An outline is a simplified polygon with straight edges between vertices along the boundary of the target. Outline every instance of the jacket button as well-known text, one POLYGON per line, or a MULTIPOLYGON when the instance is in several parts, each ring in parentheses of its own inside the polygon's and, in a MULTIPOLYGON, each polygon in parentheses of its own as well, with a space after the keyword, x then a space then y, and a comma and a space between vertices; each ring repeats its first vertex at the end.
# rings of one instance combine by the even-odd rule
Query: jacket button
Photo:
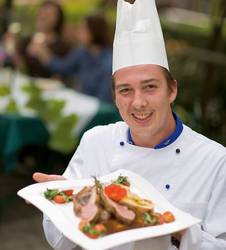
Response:
POLYGON ((120 146, 124 146, 125 143, 122 141, 120 142, 120 146))
POLYGON ((178 147, 176 150, 177 155, 178 154, 180 153, 180 149, 178 147))
POLYGON ((168 184, 166 184, 165 187, 168 191, 170 189, 170 185, 168 184))

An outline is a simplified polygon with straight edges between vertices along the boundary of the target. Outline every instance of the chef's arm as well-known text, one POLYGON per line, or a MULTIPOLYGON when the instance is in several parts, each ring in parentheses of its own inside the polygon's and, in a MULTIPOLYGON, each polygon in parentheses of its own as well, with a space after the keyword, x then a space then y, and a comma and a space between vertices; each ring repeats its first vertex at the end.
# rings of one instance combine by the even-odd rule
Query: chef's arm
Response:
POLYGON ((226 178, 225 173, 226 161, 223 161, 221 171, 220 170, 217 178, 206 209, 206 213, 204 217, 202 222, 202 226, 198 225, 195 225, 188 229, 181 239, 180 246, 180 250, 226 250, 226 218, 225 214, 226 208, 226 197, 225 193, 226 189, 226 178))
POLYGON ((209 233, 206 232, 201 229, 200 225, 194 225, 186 231, 186 233, 182 236, 180 244, 179 250, 225 250, 226 248, 226 234, 218 235, 220 236, 215 237, 209 233))

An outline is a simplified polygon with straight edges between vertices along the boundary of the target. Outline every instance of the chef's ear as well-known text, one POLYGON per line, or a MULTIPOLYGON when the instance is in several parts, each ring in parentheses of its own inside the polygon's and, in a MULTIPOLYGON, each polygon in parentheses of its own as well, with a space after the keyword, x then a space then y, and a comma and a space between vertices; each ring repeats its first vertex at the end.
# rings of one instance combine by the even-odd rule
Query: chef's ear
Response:
POLYGON ((137 0, 123 0, 125 1, 130 3, 131 4, 135 4, 133 3, 137 0))

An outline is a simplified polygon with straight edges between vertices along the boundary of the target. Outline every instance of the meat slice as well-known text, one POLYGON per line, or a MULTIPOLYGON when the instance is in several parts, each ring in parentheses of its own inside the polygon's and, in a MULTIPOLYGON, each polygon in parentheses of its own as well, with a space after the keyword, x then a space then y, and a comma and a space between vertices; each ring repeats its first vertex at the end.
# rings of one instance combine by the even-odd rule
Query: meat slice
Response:
POLYGON ((101 210, 98 204, 99 202, 99 195, 97 194, 95 186, 91 187, 91 186, 87 187, 84 187, 80 192, 75 195, 73 195, 73 200, 74 210, 75 214, 83 220, 87 221, 88 222, 93 222, 97 221, 101 212, 101 210))
POLYGON ((129 209, 127 206, 121 205, 112 200, 105 194, 103 190, 101 190, 100 193, 100 195, 103 205, 104 206, 106 210, 113 214, 118 220, 126 224, 131 224, 134 220, 136 216, 135 212, 129 209))

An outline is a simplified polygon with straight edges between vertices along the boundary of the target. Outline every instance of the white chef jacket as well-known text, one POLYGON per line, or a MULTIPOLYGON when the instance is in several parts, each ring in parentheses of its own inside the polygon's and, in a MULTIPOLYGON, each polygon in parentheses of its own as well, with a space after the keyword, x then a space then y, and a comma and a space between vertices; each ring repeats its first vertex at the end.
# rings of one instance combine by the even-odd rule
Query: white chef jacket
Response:
MULTIPOLYGON (((128 125, 122 121, 117 123, 104 126, 98 126, 86 132, 83 136, 79 146, 71 160, 64 174, 67 179, 89 178, 92 176, 99 176, 108 174, 118 169, 123 168, 137 173, 145 178, 175 206, 201 219, 201 225, 196 225, 188 229, 182 238, 180 246, 180 250, 226 250, 226 151, 225 147, 211 140, 183 125, 183 130, 179 137, 171 144, 166 147, 160 149, 144 148, 139 146, 128 144, 127 139, 128 125)), ((155 239, 151 239, 142 242, 131 243, 113 248, 113 250, 144 250, 148 249, 153 250, 169 250, 178 249, 170 244, 170 236, 165 236, 155 239)), ((75 246, 73 243, 59 232, 48 218, 44 216, 43 224, 47 240, 53 248, 61 250, 72 250, 75 246)))

